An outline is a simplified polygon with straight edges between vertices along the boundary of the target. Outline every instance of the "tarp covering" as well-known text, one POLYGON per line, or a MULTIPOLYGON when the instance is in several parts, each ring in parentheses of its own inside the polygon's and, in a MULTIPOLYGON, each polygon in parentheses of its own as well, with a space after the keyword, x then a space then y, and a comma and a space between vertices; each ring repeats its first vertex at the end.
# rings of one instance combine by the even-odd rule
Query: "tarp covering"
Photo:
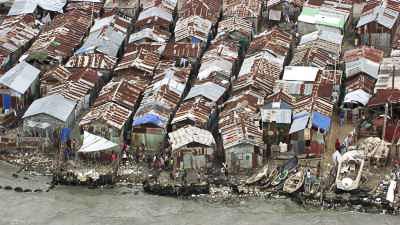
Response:
POLYGON ((360 90, 356 90, 347 94, 346 95, 344 99, 344 103, 359 103, 365 106, 368 102, 371 96, 371 95, 364 91, 365 90, 358 89, 360 90))
POLYGON ((293 116, 293 121, 289 131, 289 135, 290 134, 297 132, 306 128, 308 123, 309 115, 307 112, 301 112, 293 116))
POLYGON ((78 152, 88 153, 93 152, 103 151, 113 149, 118 150, 118 148, 116 148, 118 145, 102 137, 97 136, 93 134, 89 133, 85 131, 84 134, 83 144, 82 145, 78 152))
POLYGON ((66 143, 70 138, 71 129, 69 128, 63 128, 61 131, 60 138, 62 143, 66 143))
POLYGON ((11 107, 11 96, 9 95, 3 94, 5 95, 2 95, 3 108, 6 110, 6 109, 10 109, 11 107))
POLYGON ((331 118, 322 114, 318 112, 313 112, 312 115, 312 126, 315 127, 322 129, 325 131, 328 131, 330 127, 331 122, 331 118))
POLYGON ((145 124, 151 124, 155 125, 159 127, 163 127, 163 125, 165 121, 161 118, 158 116, 154 114, 147 114, 143 116, 138 118, 133 121, 133 126, 139 126, 145 124))

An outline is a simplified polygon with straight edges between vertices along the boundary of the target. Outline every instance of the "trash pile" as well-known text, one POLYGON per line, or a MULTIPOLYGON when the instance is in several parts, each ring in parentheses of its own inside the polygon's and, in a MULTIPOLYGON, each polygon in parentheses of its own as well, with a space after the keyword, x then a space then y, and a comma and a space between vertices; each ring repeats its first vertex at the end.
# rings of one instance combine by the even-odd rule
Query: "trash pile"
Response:
POLYGON ((388 156, 390 151, 389 147, 387 147, 391 144, 377 137, 369 137, 362 141, 359 146, 359 150, 363 150, 366 154, 367 158, 373 161, 378 163, 386 160, 388 156))
POLYGON ((36 152, 20 152, 14 151, 2 155, 4 160, 10 163, 22 168, 23 170, 28 172, 34 175, 44 175, 51 176, 56 168, 56 164, 55 160, 44 154, 36 152))

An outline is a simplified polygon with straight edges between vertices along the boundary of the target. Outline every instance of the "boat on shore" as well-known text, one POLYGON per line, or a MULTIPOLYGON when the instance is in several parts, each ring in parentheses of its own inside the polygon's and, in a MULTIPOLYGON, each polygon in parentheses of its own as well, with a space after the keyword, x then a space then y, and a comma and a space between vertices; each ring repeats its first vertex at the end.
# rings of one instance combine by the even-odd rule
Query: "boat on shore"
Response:
POLYGON ((303 186, 304 180, 304 175, 305 177, 304 171, 303 169, 299 169, 297 172, 288 177, 288 179, 284 182, 283 191, 289 193, 293 193, 297 191, 303 186))
POLYGON ((351 191, 357 189, 358 189, 365 161, 365 152, 357 150, 353 150, 345 153, 339 162, 336 178, 336 187, 341 190, 347 191, 351 191))

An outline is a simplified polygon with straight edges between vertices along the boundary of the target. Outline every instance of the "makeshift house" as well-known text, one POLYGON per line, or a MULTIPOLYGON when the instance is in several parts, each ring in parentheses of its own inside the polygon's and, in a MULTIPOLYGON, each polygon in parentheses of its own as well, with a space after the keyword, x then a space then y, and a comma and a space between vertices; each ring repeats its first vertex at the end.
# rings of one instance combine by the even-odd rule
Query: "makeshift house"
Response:
POLYGON ((262 3, 264 3, 260 0, 251 0, 247 1, 237 0, 223 0, 223 17, 225 18, 232 17, 241 18, 246 20, 251 23, 253 28, 258 28, 261 19, 262 3))
POLYGON ((174 12, 177 5, 178 0, 141 0, 140 3, 142 7, 144 10, 153 7, 157 7, 163 9, 167 11, 171 14, 174 12))
POLYGON ((230 17, 220 21, 218 24, 218 30, 217 37, 228 35, 231 39, 239 41, 243 38, 250 39, 252 38, 254 32, 254 28, 253 28, 251 23, 241 18, 235 17, 230 17))
POLYGON ((30 137, 40 136, 41 137, 52 137, 55 131, 59 131, 63 128, 71 128, 74 126, 75 116, 75 111, 76 103, 59 95, 50 95, 45 97, 35 100, 29 107, 23 116, 23 125, 24 135, 30 137))
POLYGON ((394 88, 396 89, 400 89, 400 57, 398 56, 393 55, 393 56, 386 58, 383 59, 380 65, 379 72, 378 74, 374 92, 375 93, 379 90, 386 89, 390 89, 394 88))
POLYGON ((211 132, 192 126, 188 126, 179 129, 175 131, 168 134, 172 150, 172 154, 174 159, 174 168, 179 169, 196 169, 194 170, 211 168, 213 159, 214 151, 216 146, 214 138, 211 132))
POLYGON ((199 96, 183 102, 179 107, 171 123, 173 131, 185 126, 190 125, 205 129, 210 127, 210 115, 212 115, 214 111, 214 107, 212 103, 206 97, 199 96))
POLYGON ((184 43, 180 42, 176 42, 174 43, 168 43, 166 46, 164 51, 162 55, 162 59, 171 60, 175 60, 176 64, 180 66, 185 67, 189 65, 189 63, 192 63, 196 61, 200 55, 202 51, 202 47, 200 44, 184 43))
POLYGON ((244 169, 253 169, 262 165, 262 158, 264 152, 263 133, 258 123, 259 121, 259 116, 249 108, 240 105, 230 110, 224 110, 220 113, 219 120, 219 132, 222 138, 223 146, 225 153, 225 160, 228 166, 228 170, 234 172, 244 169))
POLYGON ((310 46, 298 46, 294 51, 293 57, 291 62, 290 65, 295 66, 309 66, 316 67, 322 69, 335 68, 336 64, 338 64, 338 58, 336 58, 324 49, 322 48, 310 46))
POLYGON ((132 18, 136 18, 140 8, 139 0, 105 0, 104 7, 104 11, 106 15, 111 15, 115 13, 115 12, 119 12, 123 14, 132 18))
POLYGON ((15 0, 8 13, 9 16, 21 15, 26 14, 32 14, 36 12, 37 12, 37 8, 39 8, 44 11, 63 13, 63 9, 67 1, 68 0, 15 0))
POLYGON ((160 54, 157 50, 155 51, 144 48, 135 48, 127 50, 117 66, 114 71, 117 77, 121 78, 125 78, 127 80, 133 80, 138 78, 149 83, 153 76, 154 71, 158 64, 160 58, 160 54))
POLYGON ((391 114, 394 115, 398 115, 399 110, 400 98, 400 90, 398 89, 379 89, 369 100, 367 106, 371 109, 379 110, 379 112, 384 113, 385 104, 388 104, 391 108, 391 114))
POLYGON ((384 51, 388 55, 391 49, 392 39, 397 27, 400 10, 400 2, 391 0, 385 1, 375 0, 373 1, 369 1, 364 7, 361 15, 356 27, 358 28, 358 32, 361 36, 361 44, 374 46, 384 51))
POLYGON ((302 111, 293 115, 293 120, 289 131, 290 139, 290 151, 297 155, 302 154, 309 154, 320 155, 324 150, 325 146, 325 142, 324 137, 329 130, 331 125, 331 119, 330 117, 319 112, 313 112, 311 113, 302 111))
POLYGON ((80 10, 74 10, 66 13, 58 15, 53 19, 49 25, 45 27, 27 52, 28 56, 27 61, 36 63, 41 66, 43 70, 46 70, 48 66, 50 66, 64 63, 73 53, 75 49, 79 47, 89 28, 92 22, 92 17, 85 12, 80 10))
POLYGON ((146 149, 150 151, 158 151, 163 144, 167 130, 167 126, 176 109, 184 91, 190 73, 187 69, 183 69, 174 67, 170 67, 155 75, 152 83, 145 90, 143 98, 139 107, 135 114, 133 122, 132 138, 136 147, 138 147, 142 144, 144 144, 146 149))
POLYGON ((349 21, 351 17, 351 4, 347 5, 340 2, 328 1, 308 1, 304 5, 300 14, 298 18, 298 31, 301 35, 310 33, 319 30, 328 30, 334 32, 343 34, 349 25, 349 21))
POLYGON ((135 29, 138 31, 147 28, 163 31, 169 32, 170 30, 170 25, 171 25, 173 21, 173 17, 171 13, 165 9, 164 9, 157 7, 153 7, 146 9, 141 12, 135 23, 135 29))
POLYGON ((79 9, 80 10, 84 11, 93 15, 93 17, 97 18, 101 15, 103 8, 104 4, 104 0, 68 0, 68 2, 65 8, 66 12, 79 9))
POLYGON ((98 72, 92 69, 79 69, 81 70, 76 70, 70 75, 68 79, 59 85, 55 85, 47 90, 47 94, 59 94, 63 96, 68 99, 75 101, 77 103, 76 112, 77 116, 84 110, 88 109, 93 102, 98 92, 103 84, 99 75, 98 72))
POLYGON ((73 55, 68 61, 65 65, 65 67, 71 70, 74 70, 74 68, 83 69, 88 68, 96 70, 101 77, 102 77, 104 81, 108 81, 115 66, 116 66, 117 60, 115 57, 99 53, 91 53, 87 54, 73 55))
POLYGON ((12 68, 0 77, 0 91, 1 97, 0 101, 1 107, 1 118, 0 120, 3 125, 7 123, 12 122, 14 117, 20 115, 31 103, 35 99, 39 96, 39 78, 40 70, 39 70, 28 63, 23 61, 12 68))
POLYGON ((81 127, 86 131, 98 135, 116 143, 121 143, 123 140, 125 130, 126 131, 130 117, 131 117, 132 111, 116 103, 112 102, 108 102, 98 106, 92 107, 88 113, 80 120, 79 125, 81 127))
POLYGON ((273 29, 265 31, 255 36, 253 40, 252 40, 248 49, 247 54, 251 54, 258 53, 262 51, 266 51, 271 53, 275 58, 278 58, 284 61, 289 53, 292 43, 293 39, 293 35, 278 28, 273 28, 273 29))
POLYGON ((211 21, 215 24, 217 22, 221 12, 221 1, 211 0, 185 0, 187 1, 183 1, 182 7, 178 9, 178 17, 181 18, 187 18, 195 16, 211 21))
POLYGON ((278 22, 283 21, 287 22, 291 20, 295 15, 295 14, 299 8, 296 7, 302 7, 302 3, 301 5, 296 5, 296 3, 305 2, 303 1, 282 0, 269 0, 271 1, 267 1, 266 5, 267 13, 267 17, 269 21, 276 21, 278 22))
POLYGON ((109 102, 113 102, 130 110, 134 111, 143 92, 144 88, 131 83, 123 79, 119 81, 112 81, 103 87, 95 101, 93 105, 96 107, 105 104, 109 102))
POLYGON ((32 15, 26 15, 24 16, 14 16, 6 17, 0 24, 0 70, 7 70, 11 68, 15 64, 19 58, 23 53, 29 46, 33 41, 35 37, 39 34, 39 30, 34 27, 34 23, 35 19, 32 15))
POLYGON ((152 42, 162 43, 166 43, 168 41, 171 34, 169 32, 155 29, 153 28, 145 28, 130 35, 130 37, 128 43, 139 43, 137 44, 152 42))
POLYGON ((201 43, 206 43, 209 39, 209 34, 211 30, 212 25, 211 21, 198 16, 189 16, 191 17, 181 18, 179 19, 176 24, 174 34, 175 32, 175 41, 178 42, 182 41, 194 44, 201 43))
POLYGON ((62 67, 61 65, 54 68, 43 74, 40 78, 40 96, 45 96, 49 95, 49 92, 58 86, 62 85, 72 76, 72 72, 63 66, 62 67))
POLYGON ((247 56, 244 60, 241 68, 239 72, 238 77, 233 83, 233 89, 234 95, 244 91, 251 90, 256 91, 264 96, 266 96, 272 93, 274 82, 279 79, 280 76, 283 69, 283 64, 284 58, 278 58, 273 55, 267 51, 256 53, 253 55, 247 56))
POLYGON ((96 20, 93 26, 91 27, 89 35, 83 44, 81 48, 76 51, 75 54, 92 53, 101 53, 110 56, 114 57, 118 57, 128 33, 129 33, 130 25, 132 19, 129 17, 117 15, 113 15, 108 17, 107 17, 96 20))
POLYGON ((345 52, 344 57, 345 64, 346 68, 346 75, 347 79, 345 84, 347 93, 359 91, 355 93, 360 93, 364 92, 369 95, 373 94, 375 81, 377 81, 380 64, 383 58, 383 51, 373 48, 364 46, 351 50, 345 52))
POLYGON ((343 39, 343 35, 338 33, 326 30, 318 30, 320 31, 315 31, 311 33, 303 35, 300 40, 299 46, 310 46, 318 48, 323 49, 331 54, 333 54, 338 59, 341 53, 342 43, 343 39))

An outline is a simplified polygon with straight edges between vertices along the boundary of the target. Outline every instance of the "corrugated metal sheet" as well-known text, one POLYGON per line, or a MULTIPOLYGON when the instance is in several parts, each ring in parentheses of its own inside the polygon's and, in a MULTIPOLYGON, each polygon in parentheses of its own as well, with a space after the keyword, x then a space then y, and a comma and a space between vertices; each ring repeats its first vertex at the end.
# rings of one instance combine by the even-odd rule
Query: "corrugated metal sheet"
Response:
POLYGON ((35 80, 39 77, 40 71, 40 70, 32 66, 28 63, 24 61, 16 65, 8 71, 2 76, 0 78, 0 84, 5 86, 11 89, 21 95, 25 93, 31 86, 35 80))
POLYGON ((208 146, 212 146, 215 145, 215 141, 213 136, 212 133, 207 130, 201 129, 193 126, 189 126, 177 130, 168 134, 171 145, 173 151, 177 150, 182 147, 192 143, 198 143, 202 145, 208 146))
POLYGON ((199 85, 194 85, 196 86, 192 87, 189 93, 186 97, 185 100, 187 100, 193 98, 197 96, 203 96, 212 101, 216 102, 225 92, 225 88, 210 82, 209 82, 199 85))
POLYGON ((32 103, 25 113, 23 118, 26 118, 40 114, 45 114, 51 116, 64 122, 66 122, 69 117, 74 111, 76 104, 76 102, 67 99, 60 95, 51 95, 36 100, 32 103))

